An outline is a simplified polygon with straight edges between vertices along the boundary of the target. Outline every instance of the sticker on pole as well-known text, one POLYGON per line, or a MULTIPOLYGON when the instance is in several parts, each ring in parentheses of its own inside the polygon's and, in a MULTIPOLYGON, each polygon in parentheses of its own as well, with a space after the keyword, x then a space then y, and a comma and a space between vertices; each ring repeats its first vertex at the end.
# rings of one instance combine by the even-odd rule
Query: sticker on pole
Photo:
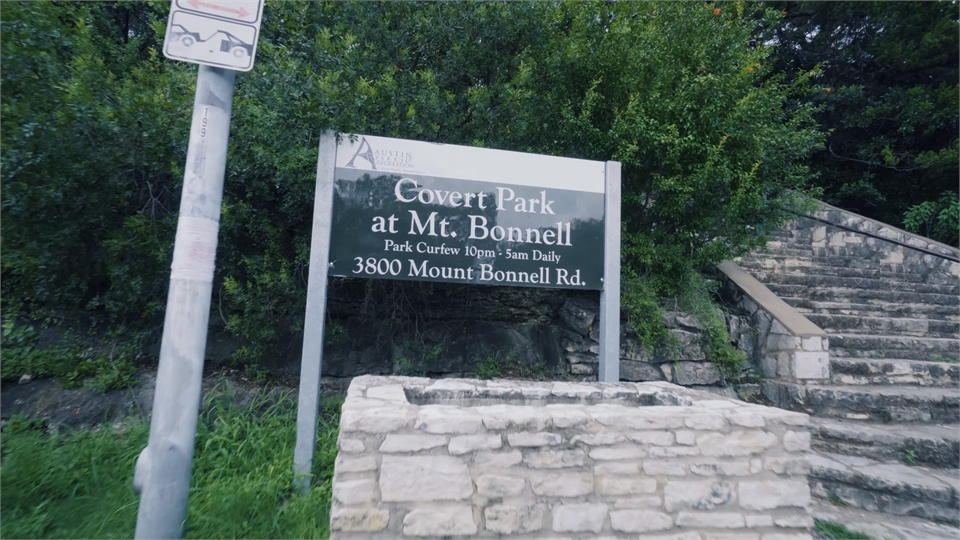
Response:
POLYGON ((171 59, 240 71, 249 71, 253 66, 263 7, 263 0, 173 0, 171 7, 164 47, 164 55, 171 59))

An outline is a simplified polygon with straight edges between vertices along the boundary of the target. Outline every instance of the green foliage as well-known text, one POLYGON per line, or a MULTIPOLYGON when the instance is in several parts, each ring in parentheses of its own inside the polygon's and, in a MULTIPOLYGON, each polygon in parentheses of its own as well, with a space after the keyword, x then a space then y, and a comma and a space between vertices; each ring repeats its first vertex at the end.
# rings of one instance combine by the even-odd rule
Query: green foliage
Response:
POLYGON ((649 278, 634 276, 623 278, 621 285, 621 305, 628 313, 628 324, 638 338, 638 342, 650 353, 657 346, 669 349, 677 348, 678 344, 668 329, 663 323, 664 311, 661 305, 661 295, 649 278))
MULTIPOLYGON (((292 468, 290 464, 295 439, 296 421, 295 402, 288 397, 276 399, 259 398, 244 409, 231 404, 229 387, 222 386, 203 407, 198 428, 187 527, 187 538, 324 538, 328 536, 331 481, 335 456, 340 399, 323 401, 314 468, 314 487, 305 495, 296 495, 292 488, 292 468)), ((2 440, 3 519, 0 523, 0 536, 7 538, 130 538, 135 528, 138 500, 131 488, 135 459, 147 442, 149 426, 141 420, 122 429, 104 428, 46 435, 39 424, 16 416, 7 423, 2 440)))
POLYGON ((725 319, 720 308, 714 300, 719 284, 715 282, 707 282, 699 273, 687 273, 681 285, 681 292, 678 299, 680 307, 700 320, 703 325, 703 332, 707 341, 706 356, 720 371, 727 380, 736 380, 747 363, 746 354, 738 349, 732 344, 725 319))
MULTIPOLYGON (((757 246, 804 198, 804 183, 811 175, 804 161, 823 141, 812 121, 816 105, 798 100, 810 89, 807 75, 788 82, 772 71, 775 50, 753 38, 779 22, 779 15, 749 2, 721 6, 720 16, 696 3, 594 2, 476 2, 462 3, 274 2, 267 5, 254 71, 237 76, 217 261, 214 326, 221 324, 246 343, 237 358, 244 363, 268 354, 289 333, 302 331, 317 144, 321 128, 600 160, 614 159, 623 162, 623 265, 626 283, 635 278, 650 284, 651 294, 638 285, 628 299, 646 310, 691 269, 705 269, 757 246)), ((3 302, 20 301, 30 310, 91 310, 111 323, 157 329, 165 295, 188 131, 195 67, 164 60, 160 50, 168 2, 68 3, 4 2, 2 6, 2 124, 3 302)))
POLYGON ((845 525, 826 520, 815 519, 815 528, 817 532, 831 540, 872 540, 872 537, 864 533, 848 529, 845 525))
POLYGON ((487 380, 499 377, 501 376, 501 367, 499 359, 493 357, 489 357, 478 363, 476 367, 477 376, 481 379, 487 380))
POLYGON ((57 346, 38 347, 39 336, 32 326, 16 325, 13 319, 6 319, 2 326, 2 347, 3 353, 0 357, 0 376, 5 379, 16 379, 25 374, 38 378, 57 378, 61 380, 65 388, 74 388, 86 385, 99 392, 115 388, 126 388, 136 383, 136 369, 134 362, 140 346, 136 337, 125 336, 127 340, 122 346, 115 338, 110 346, 95 351, 91 348, 84 349, 79 339, 67 334, 57 346))
POLYGON ((957 192, 946 191, 941 194, 940 198, 934 201, 927 201, 910 207, 904 215, 904 225, 907 230, 947 244, 957 246, 960 241, 960 196, 957 192))
POLYGON ((783 45, 778 49, 776 69, 789 74, 813 72, 817 90, 803 98, 803 102, 820 106, 817 118, 828 133, 826 146, 809 161, 828 202, 891 224, 898 224, 908 208, 937 198, 945 189, 956 193, 960 162, 957 112, 960 107, 960 40, 957 33, 958 7, 949 2, 770 2, 786 14, 762 39, 783 45))
POLYGON ((904 454, 902 460, 906 465, 911 466, 917 466, 917 456, 915 451, 911 449, 907 449, 904 454))

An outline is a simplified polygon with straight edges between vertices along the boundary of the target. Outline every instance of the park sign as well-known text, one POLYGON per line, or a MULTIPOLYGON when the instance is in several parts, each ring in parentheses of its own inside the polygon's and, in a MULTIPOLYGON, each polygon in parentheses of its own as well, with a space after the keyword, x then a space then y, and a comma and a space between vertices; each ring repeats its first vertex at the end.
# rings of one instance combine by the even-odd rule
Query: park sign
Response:
POLYGON ((325 129, 320 136, 305 315, 294 464, 295 485, 302 492, 309 487, 316 439, 325 323, 328 276, 578 289, 601 291, 598 327, 600 382, 619 382, 620 282, 620 163, 593 161, 361 135, 339 135, 325 129))
POLYGON ((263 8, 263 0, 172 0, 163 50, 167 58, 237 71, 250 71, 253 66, 263 8))
POLYGON ((370 136, 343 134, 337 147, 330 246, 330 274, 336 276, 501 285, 602 290, 603 286, 605 162, 593 161, 370 136))

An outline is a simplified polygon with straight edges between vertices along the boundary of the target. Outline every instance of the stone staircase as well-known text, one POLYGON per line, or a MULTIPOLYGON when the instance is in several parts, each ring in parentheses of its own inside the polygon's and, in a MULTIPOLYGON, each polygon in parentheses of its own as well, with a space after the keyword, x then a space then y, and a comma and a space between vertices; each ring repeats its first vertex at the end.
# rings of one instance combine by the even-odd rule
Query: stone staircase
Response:
MULTIPOLYGON (((948 259, 960 256, 957 250, 826 205, 817 217, 854 229, 901 241, 927 253, 802 217, 782 228, 764 250, 742 258, 737 264, 828 334, 830 375, 828 379, 795 384, 766 381, 790 389, 780 394, 794 396, 793 402, 777 404, 812 414, 811 489, 815 496, 831 503, 886 514, 916 517, 960 527, 960 311, 960 264, 948 259)), ((953 537, 960 537, 960 530, 950 528, 953 537)))

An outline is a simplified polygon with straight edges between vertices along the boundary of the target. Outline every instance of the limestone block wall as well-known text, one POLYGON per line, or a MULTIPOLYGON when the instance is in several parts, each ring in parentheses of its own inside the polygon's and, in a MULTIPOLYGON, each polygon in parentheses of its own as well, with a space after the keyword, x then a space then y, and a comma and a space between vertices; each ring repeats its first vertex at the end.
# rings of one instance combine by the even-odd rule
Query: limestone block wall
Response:
POLYGON ((749 331, 731 327, 731 336, 737 336, 738 346, 745 351, 752 362, 761 372, 765 378, 774 378, 795 382, 818 382, 829 378, 829 341, 827 333, 815 325, 733 262, 727 261, 717 266, 724 278, 724 293, 729 303, 735 306, 746 315, 737 321, 749 327, 749 331))
POLYGON ((651 538, 689 540, 721 539, 762 540, 810 539, 808 464, 807 415, 725 399, 666 383, 594 383, 491 381, 364 376, 353 379, 343 408, 331 512, 332 538, 580 538, 651 538))

